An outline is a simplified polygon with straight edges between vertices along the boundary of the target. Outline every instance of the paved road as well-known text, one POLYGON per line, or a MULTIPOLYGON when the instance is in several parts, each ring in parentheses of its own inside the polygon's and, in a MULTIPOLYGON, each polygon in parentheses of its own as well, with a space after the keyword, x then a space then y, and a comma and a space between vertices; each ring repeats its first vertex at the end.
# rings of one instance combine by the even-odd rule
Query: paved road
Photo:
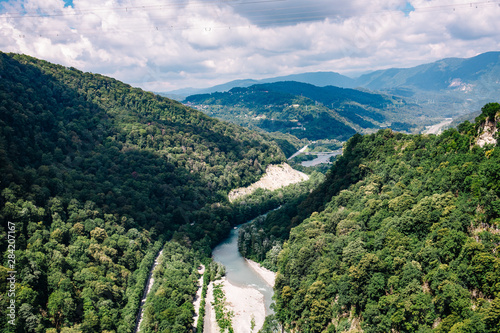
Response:
POLYGON ((146 285, 147 286, 144 291, 143 296, 141 300, 138 317, 137 317, 136 321, 136 325, 135 332, 139 332, 140 326, 142 322, 144 313, 144 305, 146 301, 147 296, 151 290, 152 287, 154 283, 154 280, 153 273, 159 262, 159 259, 163 252, 163 248, 157 255, 155 259, 154 263, 151 268, 146 285))
POLYGON ((291 156, 287 159, 290 160, 291 160, 291 159, 305 151, 307 149, 308 145, 306 145, 291 156))

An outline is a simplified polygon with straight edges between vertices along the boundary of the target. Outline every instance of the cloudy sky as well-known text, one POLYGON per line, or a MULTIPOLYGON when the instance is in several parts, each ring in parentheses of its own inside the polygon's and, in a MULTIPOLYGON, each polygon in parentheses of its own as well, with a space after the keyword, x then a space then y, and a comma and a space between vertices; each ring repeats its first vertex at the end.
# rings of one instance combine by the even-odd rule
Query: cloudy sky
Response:
POLYGON ((448 57, 471 57, 483 52, 500 50, 500 1, 422 0, 151 0, 26 0, 10 1, 0 0, 0 51, 23 53, 53 62, 111 76, 135 86, 154 91, 167 91, 187 87, 206 87, 236 79, 261 78, 315 71, 333 71, 352 76, 372 70, 393 67, 408 67, 448 57))

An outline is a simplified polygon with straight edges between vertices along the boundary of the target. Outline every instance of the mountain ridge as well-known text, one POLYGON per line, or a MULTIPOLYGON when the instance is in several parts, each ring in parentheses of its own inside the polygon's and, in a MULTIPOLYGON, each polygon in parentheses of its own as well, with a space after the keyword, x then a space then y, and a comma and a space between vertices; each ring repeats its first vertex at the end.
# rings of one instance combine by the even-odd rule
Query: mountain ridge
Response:
POLYGON ((355 131, 369 132, 379 128, 384 128, 393 123, 400 130, 409 130, 418 125, 404 124, 405 119, 409 119, 412 115, 421 113, 420 109, 402 98, 389 95, 355 89, 331 86, 319 87, 311 84, 292 81, 280 81, 280 82, 257 84, 246 88, 242 87, 236 87, 227 92, 216 92, 209 94, 201 94, 188 96, 183 102, 187 105, 192 106, 208 114, 237 124, 270 132, 279 132, 292 134, 301 139, 317 140, 324 139, 331 139, 344 140, 353 135, 355 131), (403 116, 405 112, 409 113, 403 116))
MULTIPOLYGON (((321 87, 331 85, 346 88, 367 89, 378 92, 409 98, 415 103, 432 111, 435 116, 447 118, 460 116, 465 114, 479 111, 484 104, 495 101, 497 96, 500 92, 500 51, 490 51, 468 58, 447 58, 406 68, 388 68, 361 75, 356 78, 351 78, 335 72, 313 72, 268 78, 260 80, 239 80, 208 88, 196 90, 190 90, 188 95, 203 93, 210 93, 218 90, 225 91, 238 86, 247 87, 253 84, 269 83, 289 80, 316 85, 321 87)), ((176 96, 178 100, 182 100, 182 96, 176 96)))
MULTIPOLYGON (((333 71, 325 71, 309 72, 259 79, 243 79, 235 80, 207 88, 187 88, 165 92, 165 94, 173 93, 187 96, 194 94, 201 94, 227 91, 235 87, 247 87, 254 84, 269 83, 284 81, 294 81, 316 85, 321 87, 331 85, 344 88, 367 88, 376 90, 393 88, 406 85, 419 81, 415 79, 408 81, 406 77, 410 77, 426 71, 433 67, 438 67, 442 69, 448 67, 453 68, 464 64, 469 66, 469 71, 476 70, 470 74, 466 72, 463 74, 469 74, 467 78, 471 78, 478 79, 472 75, 478 73, 478 71, 483 70, 485 61, 490 66, 494 63, 499 63, 500 51, 490 51, 467 58, 450 57, 410 67, 403 67, 382 69, 363 74, 355 78, 349 77, 333 71), (392 77, 396 82, 389 83, 377 82, 383 76, 387 82, 392 77), (394 78, 400 75, 400 78, 394 78)), ((439 88, 446 88, 449 86, 440 85, 439 88)), ((425 89, 429 86, 423 86, 425 89)))
POLYGON ((207 94, 215 92, 225 92, 237 87, 248 87, 252 85, 258 84, 273 83, 285 81, 293 81, 311 84, 321 87, 331 85, 347 88, 355 88, 354 80, 351 78, 335 72, 317 71, 319 72, 311 72, 260 79, 241 79, 232 81, 207 88, 186 88, 160 93, 161 94, 166 96, 171 95, 181 95, 177 98, 184 96, 185 97, 196 94, 207 94))
POLYGON ((416 85, 418 88, 426 90, 440 90, 450 88, 453 79, 460 79, 469 81, 479 79, 481 72, 490 69, 495 69, 495 65, 500 66, 500 52, 493 52, 488 52, 469 58, 446 58, 437 61, 408 68, 395 68, 380 70, 360 76, 356 80, 357 85, 363 87, 376 90, 393 88, 403 86, 409 86, 416 85), (429 77, 436 75, 437 83, 429 82, 429 77), (386 82, 379 82, 381 80, 386 82))

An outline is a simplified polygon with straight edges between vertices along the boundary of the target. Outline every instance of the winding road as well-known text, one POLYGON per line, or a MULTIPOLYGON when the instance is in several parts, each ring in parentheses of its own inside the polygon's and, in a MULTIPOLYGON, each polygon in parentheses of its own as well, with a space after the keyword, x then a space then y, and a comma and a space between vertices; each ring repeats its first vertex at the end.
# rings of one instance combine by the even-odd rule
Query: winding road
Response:
POLYGON ((291 159, 305 151, 307 149, 308 145, 305 145, 305 146, 296 152, 291 156, 287 159, 290 160, 291 160, 291 159))
POLYGON ((137 316, 136 322, 136 326, 134 332, 137 333, 139 332, 139 329, 143 319, 144 311, 144 305, 146 301, 148 295, 154 283, 154 280, 153 273, 156 267, 157 267, 159 263, 159 259, 163 252, 163 248, 157 255, 155 259, 154 263, 151 268, 149 274, 148 279, 146 283, 146 287, 144 290, 143 296, 140 303, 139 312, 137 316))

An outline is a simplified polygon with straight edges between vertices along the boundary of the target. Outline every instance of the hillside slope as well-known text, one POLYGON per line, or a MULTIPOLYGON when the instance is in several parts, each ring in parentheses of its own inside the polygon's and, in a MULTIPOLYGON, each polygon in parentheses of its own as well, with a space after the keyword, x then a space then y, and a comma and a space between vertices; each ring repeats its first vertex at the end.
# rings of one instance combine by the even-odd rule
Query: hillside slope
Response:
POLYGON ((495 101, 500 91, 500 52, 488 52, 469 58, 448 58, 408 68, 389 68, 368 73, 356 78, 350 78, 334 72, 327 72, 305 73, 259 80, 238 80, 206 89, 189 89, 178 92, 184 96, 217 92, 224 92, 236 87, 247 87, 257 84, 291 81, 306 83, 321 87, 334 86, 345 88, 354 88, 369 89, 374 92, 380 92, 405 98, 407 102, 416 104, 420 107, 419 113, 435 118, 455 118, 470 113, 479 111, 484 104, 495 101))
POLYGON ((410 115, 402 115, 401 107, 411 109, 403 99, 351 89, 338 88, 333 86, 319 87, 309 84, 291 81, 254 85, 247 88, 234 88, 228 92, 197 95, 188 96, 183 102, 212 116, 252 128, 258 128, 270 132, 277 131, 294 135, 302 139, 316 140, 323 139, 335 139, 344 140, 351 136, 357 131, 372 130, 382 127, 396 120, 409 119, 410 115))
POLYGON ((249 79, 235 80, 208 88, 201 89, 187 88, 162 93, 160 94, 165 96, 172 95, 177 95, 181 100, 191 95, 200 94, 208 94, 216 92, 226 92, 237 87, 249 87, 256 84, 273 83, 277 82, 290 81, 300 82, 322 87, 331 85, 332 86, 347 88, 355 88, 355 80, 349 77, 333 72, 310 72, 308 73, 295 74, 268 78, 257 80, 249 79))
POLYGON ((204 95, 195 95, 187 97, 183 102, 200 110, 211 116, 255 129, 259 128, 269 132, 279 132, 292 134, 300 139, 304 138, 315 140, 327 138, 344 140, 354 134, 355 130, 350 126, 336 113, 323 106, 317 105, 311 100, 302 96, 297 96, 291 93, 271 91, 260 86, 253 86, 249 88, 235 88, 226 93, 216 93, 204 95))
POLYGON ((485 106, 475 125, 467 122, 440 135, 406 135, 388 130, 365 136, 355 135, 344 148, 345 153, 330 170, 324 183, 299 206, 294 217, 292 207, 285 207, 283 212, 276 212, 280 217, 269 215, 261 229, 265 230, 275 223, 271 231, 303 221, 292 230, 278 257, 278 273, 276 281, 276 316, 286 329, 301 332, 344 332, 348 331, 379 332, 498 332, 500 328, 500 186, 500 149, 490 144, 483 147, 473 144, 481 132, 500 116, 500 104, 493 103, 485 106), (282 217, 288 213, 291 218, 287 221, 282 217), (308 209, 309 213, 303 214, 301 209, 308 209))
MULTIPOLYGON (((156 253, 166 240, 171 238, 186 246, 207 252, 230 228, 230 221, 236 223, 246 216, 229 205, 227 194, 231 189, 249 184, 257 180, 268 164, 286 161, 276 144, 251 131, 210 118, 196 110, 103 76, 79 71, 21 55, 0 53, 0 219, 5 222, 0 227, 0 253, 7 253, 8 243, 7 234, 15 238, 15 253, 10 246, 10 256, 16 260, 9 263, 6 255, 0 264, 0 275, 4 281, 8 271, 16 269, 16 326, 18 332, 40 332, 50 329, 70 328, 84 332, 111 331, 128 332, 132 329, 148 269, 156 253)), ((179 294, 177 301, 161 305, 172 309, 174 325, 179 308, 190 303, 190 295, 179 294)), ((1 317, 0 330, 8 328, 6 315, 1 317)), ((1 297, 0 307, 6 310, 9 298, 1 297)), ((6 283, 0 285, 0 294, 5 295, 6 283)))
POLYGON ((500 52, 487 52, 471 58, 447 58, 431 63, 408 68, 381 70, 371 73, 363 75, 356 79, 356 85, 375 90, 381 90, 405 86, 412 86, 424 90, 441 90, 456 87, 466 88, 465 85, 485 79, 492 79, 498 76, 500 69, 500 52))
POLYGON ((430 114, 435 113, 445 117, 455 117, 465 114, 479 111, 484 104, 497 100, 500 92, 500 82, 498 78, 500 74, 500 52, 487 52, 471 58, 449 58, 410 68, 392 68, 363 75, 356 79, 357 86, 377 91, 382 91, 392 94, 406 96, 419 105, 430 114))

